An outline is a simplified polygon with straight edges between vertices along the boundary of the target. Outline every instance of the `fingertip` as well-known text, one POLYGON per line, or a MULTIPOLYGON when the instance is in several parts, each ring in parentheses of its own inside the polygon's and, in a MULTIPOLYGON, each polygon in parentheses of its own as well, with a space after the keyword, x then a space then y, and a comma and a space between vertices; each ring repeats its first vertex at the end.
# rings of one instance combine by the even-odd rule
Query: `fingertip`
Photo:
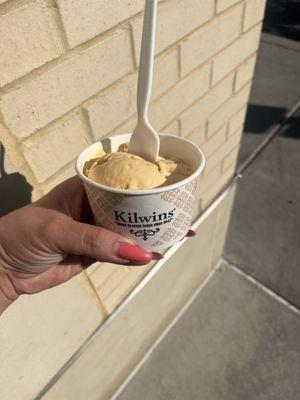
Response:
POLYGON ((193 230, 192 231, 191 229, 187 232, 186 237, 195 237, 197 234, 197 232, 193 230))
POLYGON ((160 260, 164 258, 164 255, 158 252, 152 252, 152 260, 160 260))

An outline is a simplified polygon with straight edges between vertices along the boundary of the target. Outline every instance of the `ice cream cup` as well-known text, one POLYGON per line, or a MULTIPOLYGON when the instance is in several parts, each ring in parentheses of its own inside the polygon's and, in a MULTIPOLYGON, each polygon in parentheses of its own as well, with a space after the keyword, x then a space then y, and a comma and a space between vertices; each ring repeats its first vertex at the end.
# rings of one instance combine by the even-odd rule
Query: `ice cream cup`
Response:
POLYGON ((96 183, 85 176, 83 172, 84 163, 94 157, 100 142, 106 152, 116 152, 120 145, 128 142, 132 134, 125 134, 107 138, 88 147, 78 157, 76 163, 76 171, 84 184, 96 224, 123 235, 148 251, 160 251, 169 247, 184 238, 190 227, 192 218, 192 211, 198 178, 204 169, 205 163, 204 155, 198 147, 188 140, 176 136, 165 134, 160 134, 160 155, 166 158, 177 157, 183 160, 194 171, 192 175, 177 183, 168 186, 145 190, 131 190, 117 189, 96 183))

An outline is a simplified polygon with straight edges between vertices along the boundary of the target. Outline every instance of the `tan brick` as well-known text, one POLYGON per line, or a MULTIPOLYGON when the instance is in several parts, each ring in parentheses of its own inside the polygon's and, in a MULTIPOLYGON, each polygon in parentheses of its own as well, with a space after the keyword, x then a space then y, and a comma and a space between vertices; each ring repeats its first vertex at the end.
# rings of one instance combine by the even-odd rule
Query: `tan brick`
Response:
POLYGON ((189 134, 193 130, 199 126, 203 125, 208 117, 219 107, 232 95, 234 74, 233 74, 221 82, 215 87, 208 92, 205 96, 198 101, 188 110, 181 116, 182 131, 182 135, 185 136, 189 134))
POLYGON ((227 154, 223 161, 222 168, 222 172, 224 172, 226 171, 234 165, 235 167, 237 160, 238 155, 240 148, 240 146, 238 145, 230 151, 229 154, 227 154))
POLYGON ((248 107, 246 106, 247 107, 243 107, 237 114, 232 117, 229 123, 229 130, 228 132, 229 136, 233 134, 236 130, 244 124, 247 111, 248 107))
POLYGON ((129 35, 127 31, 119 30, 102 41, 85 50, 68 60, 3 96, 0 105, 6 123, 15 136, 24 137, 59 117, 112 83, 131 71, 132 64, 129 35))
POLYGON ((219 128, 221 126, 227 121, 241 108, 248 102, 251 86, 251 84, 248 84, 233 97, 231 98, 210 117, 208 123, 208 136, 210 136, 216 132, 219 128))
POLYGON ((206 133, 206 125, 204 124, 194 129, 187 137, 187 139, 193 142, 202 148, 201 144, 202 145, 205 141, 206 133))
POLYGON ((241 24, 241 19, 243 8, 240 6, 214 19, 208 24, 198 30, 181 43, 181 70, 183 76, 207 60, 219 51, 239 37, 241 24))
POLYGON ((217 13, 219 13, 225 10, 225 9, 230 7, 242 1, 240 0, 216 0, 217 2, 217 13))
POLYGON ((173 88, 153 103, 150 105, 150 120, 156 129, 160 130, 182 112, 199 97, 200 97, 209 89, 210 65, 205 65, 205 66, 197 70, 181 81, 173 88))
POLYGON ((247 0, 246 3, 245 15, 244 20, 244 30, 248 30, 259 22, 263 20, 266 2, 266 0, 247 0))
MULTIPOLYGON (((208 160, 211 155, 215 152, 216 152, 219 147, 225 142, 227 133, 227 125, 225 125, 216 133, 211 137, 203 144, 201 148, 203 152, 206 159, 208 160)), ((206 170, 205 168, 205 172, 207 172, 206 170)))
POLYGON ((125 1, 115 0, 91 0, 87 1, 83 0, 58 0, 58 4, 66 34, 70 45, 72 47, 84 42, 98 35, 143 10, 144 5, 144 0, 138 0, 125 1))
POLYGON ((248 82, 251 80, 254 74, 254 71, 256 63, 256 53, 255 55, 248 59, 244 64, 240 66, 236 72, 236 75, 235 86, 234 90, 237 91, 248 82))
POLYGON ((222 166, 220 163, 216 168, 207 175, 202 178, 199 183, 199 189, 201 196, 202 199, 204 194, 204 193, 209 190, 211 186, 215 184, 215 183, 219 178, 221 174, 222 166))
POLYGON ((5 360, 5 369, 3 363, 0 368, 0 375, 1 383, 5 381, 5 385, 1 385, 1 399, 34 399, 53 376, 78 349, 103 320, 102 315, 83 285, 80 279, 76 277, 64 284, 31 296, 26 295, 22 296, 1 316, 0 327, 0 352, 1 360, 5 360), (16 385, 16 381, 23 382, 16 385), (41 368, 41 359, 43 364, 41 368))
POLYGON ((258 26, 253 29, 247 33, 243 35, 240 39, 235 42, 228 48, 223 51, 218 55, 214 58, 213 79, 213 85, 220 80, 234 69, 240 64, 248 57, 256 51, 259 45, 259 40, 261 32, 261 26, 258 26))
POLYGON ((95 263, 88 267, 85 271, 87 276, 89 277, 93 275, 93 274, 97 272, 97 271, 102 265, 102 263, 100 262, 95 262, 95 263))
MULTIPOLYGON (((103 136, 120 125, 134 114, 136 113, 137 74, 133 74, 119 82, 113 87, 102 92, 100 96, 88 103, 85 107, 88 113, 90 121, 95 137, 103 136)), ((177 52, 177 48, 162 55, 156 59, 155 66, 152 99, 155 99, 176 83, 179 77, 178 73, 177 52)))
POLYGON ((179 120, 175 120, 162 129, 162 132, 169 134, 174 134, 172 135, 180 136, 180 122, 179 120))
POLYGON ((87 112, 94 136, 98 138, 102 137, 117 127, 133 115, 136 110, 136 81, 137 77, 135 73, 117 83, 114 87, 103 91, 100 96, 88 103, 84 107, 87 112))
POLYGON ((48 192, 61 183, 70 178, 76 175, 75 166, 75 162, 71 162, 68 166, 65 167, 54 177, 49 178, 46 182, 42 184, 43 192, 46 193, 48 192))
POLYGON ((219 179, 213 184, 210 187, 207 191, 203 194, 201 202, 201 207, 202 211, 206 209, 212 202, 217 196, 220 192, 229 183, 232 178, 234 174, 234 168, 232 167, 220 175, 219 179))
POLYGON ((151 99, 153 100, 161 95, 170 88, 177 82, 179 78, 178 57, 178 48, 173 48, 159 56, 155 61, 154 66, 153 86, 152 91, 152 95, 151 99))
MULTIPOLYGON (((184 0, 173 0, 160 3, 158 10, 157 32, 156 47, 156 55, 207 21, 212 18, 214 10, 214 0, 184 0)), ((139 60, 142 32, 142 25, 143 21, 141 16, 132 22, 132 26, 134 37, 135 52, 138 64, 139 60)))
POLYGON ((121 134, 129 133, 133 132, 133 131, 137 124, 137 118, 135 114, 134 116, 127 121, 125 122, 117 128, 112 131, 107 135, 105 136, 113 136, 121 134))
POLYGON ((105 304, 105 299, 109 296, 112 291, 115 290, 122 281, 126 276, 126 271, 118 267, 107 279, 98 286, 96 288, 100 298, 105 304))
POLYGON ((0 77, 0 87, 22 76, 36 68, 57 57, 60 53, 59 46, 52 35, 49 23, 49 16, 46 9, 41 0, 18 9, 5 15, 0 16, 0 77))
MULTIPOLYGON (((140 268, 132 267, 128 267, 124 269, 125 274, 118 277, 120 278, 117 285, 115 285, 109 293, 103 300, 103 303, 109 314, 115 309, 132 289, 136 286, 149 270, 153 267, 153 263, 150 265, 143 266, 140 268)), ((101 290, 98 291, 101 297, 101 290)))
MULTIPOLYGON (((117 128, 110 132, 108 136, 121 135, 119 134, 126 133, 131 133, 134 129, 136 127, 137 119, 135 114, 134 116, 127 121, 125 122, 117 128)), ((177 120, 173 121, 169 124, 163 127, 161 127, 160 131, 166 133, 174 134, 175 135, 180 136, 180 130, 178 125, 181 123, 177 120)))
POLYGON ((208 174, 215 168, 218 164, 223 162, 222 167, 223 171, 224 169, 224 161, 222 160, 226 159, 229 154, 231 154, 232 150, 237 148, 240 142, 242 134, 242 130, 240 129, 241 130, 235 132, 231 137, 223 142, 212 154, 206 161, 205 173, 208 174))
POLYGON ((114 273, 119 269, 119 266, 114 264, 104 263, 96 263, 95 266, 88 268, 87 271, 89 277, 93 284, 95 288, 98 288, 105 283, 106 280, 114 273))
POLYGON ((51 129, 46 131, 35 139, 30 138, 23 143, 23 147, 24 155, 37 179, 39 183, 42 182, 58 171, 61 168, 71 161, 88 145, 88 141, 85 135, 85 131, 79 116, 74 116, 67 120, 57 124, 51 129))

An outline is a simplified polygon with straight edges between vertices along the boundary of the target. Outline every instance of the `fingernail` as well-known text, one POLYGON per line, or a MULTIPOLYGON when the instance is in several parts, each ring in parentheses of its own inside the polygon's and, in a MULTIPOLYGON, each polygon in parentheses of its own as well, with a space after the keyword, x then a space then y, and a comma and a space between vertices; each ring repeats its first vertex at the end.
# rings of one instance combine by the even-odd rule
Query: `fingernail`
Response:
POLYGON ((186 236, 189 237, 193 237, 197 235, 197 233, 193 230, 189 230, 186 236))
POLYGON ((117 251, 117 255, 119 258, 133 262, 150 262, 153 258, 151 253, 148 252, 139 246, 124 242, 119 242, 118 245, 117 251))
POLYGON ((152 260, 160 260, 164 258, 164 255, 160 253, 156 252, 152 252, 152 260))

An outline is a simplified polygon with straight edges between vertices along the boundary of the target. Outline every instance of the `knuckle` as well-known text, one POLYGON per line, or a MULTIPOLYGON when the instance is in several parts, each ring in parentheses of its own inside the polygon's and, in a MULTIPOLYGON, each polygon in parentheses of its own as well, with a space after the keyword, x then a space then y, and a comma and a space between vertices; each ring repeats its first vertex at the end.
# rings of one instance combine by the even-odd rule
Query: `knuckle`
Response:
POLYGON ((64 221, 60 218, 56 216, 51 216, 47 221, 43 221, 41 228, 44 233, 45 237, 51 239, 55 238, 58 234, 62 232, 63 228, 65 225, 65 221, 64 221))
POLYGON ((91 254, 96 254, 100 251, 102 243, 104 230, 101 228, 93 228, 91 232, 85 235, 84 239, 85 243, 84 243, 87 247, 90 250, 91 254))

